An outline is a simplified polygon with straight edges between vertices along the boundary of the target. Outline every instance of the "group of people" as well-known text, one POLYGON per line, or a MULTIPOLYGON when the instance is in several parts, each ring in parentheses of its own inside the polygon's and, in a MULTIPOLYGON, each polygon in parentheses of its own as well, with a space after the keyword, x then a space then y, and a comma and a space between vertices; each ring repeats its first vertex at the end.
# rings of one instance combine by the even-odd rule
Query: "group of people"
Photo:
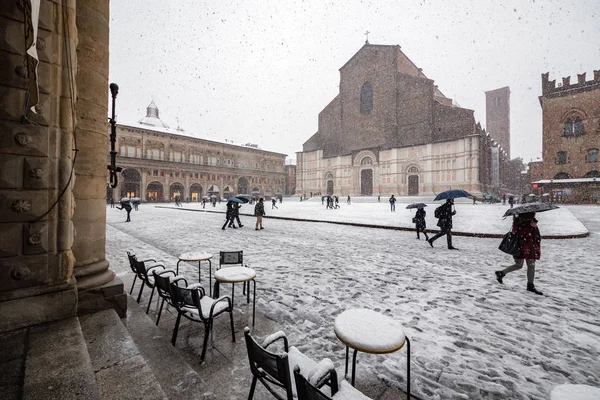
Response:
MULTIPOLYGON (((222 228, 223 231, 228 227, 236 229, 237 228, 241 228, 244 226, 241 222, 239 216, 239 209, 241 208, 241 204, 238 203, 233 200, 229 200, 226 204, 226 220, 222 228), (237 221, 238 226, 236 227, 235 222, 237 221)), ((264 199, 260 198, 256 204, 254 208, 254 216, 256 217, 256 221, 255 230, 264 230, 262 220, 265 215, 264 204, 264 199)), ((273 206, 276 201, 277 200, 273 199, 273 206)))
MULTIPOLYGON (((522 242, 518 254, 513 256, 514 262, 513 264, 501 270, 495 271, 497 281, 502 285, 504 277, 509 273, 521 269, 526 262, 527 266, 527 283, 526 290, 539 295, 543 295, 542 291, 537 290, 534 284, 535 272, 535 261, 540 259, 541 253, 541 235, 537 223, 534 212, 517 214, 513 217, 513 221, 511 229, 512 233, 522 238, 522 242)), ((440 227, 440 231, 430 239, 425 231, 426 227, 426 212, 423 207, 418 208, 414 220, 417 235, 417 239, 420 239, 420 233, 424 233, 425 238, 431 247, 433 247, 433 242, 446 234, 448 249, 459 250, 452 243, 452 217, 457 213, 453 207, 454 203, 454 199, 447 199, 445 203, 436 209, 437 226, 440 227)))

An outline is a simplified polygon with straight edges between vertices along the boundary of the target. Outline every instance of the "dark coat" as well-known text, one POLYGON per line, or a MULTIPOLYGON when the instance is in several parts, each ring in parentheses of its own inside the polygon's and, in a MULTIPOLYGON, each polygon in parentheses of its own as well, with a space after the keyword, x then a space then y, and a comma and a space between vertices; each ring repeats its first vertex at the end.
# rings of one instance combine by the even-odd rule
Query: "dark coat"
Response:
POLYGON ((121 202, 121 210, 124 209, 128 212, 130 212, 132 209, 130 202, 121 202))
POLYGON ((263 216, 265 215, 264 206, 264 202, 260 202, 260 201, 255 205, 254 214, 256 216, 263 216))
POLYGON ((523 245, 520 252, 517 256, 514 256, 515 259, 532 259, 539 260, 541 255, 541 236, 537 226, 532 226, 532 222, 538 224, 536 219, 526 214, 518 215, 513 219, 512 233, 522 236, 524 238, 523 245))
POLYGON ((227 219, 233 219, 235 216, 236 210, 237 208, 233 201, 228 201, 226 205, 227 209, 226 214, 227 219))
POLYGON ((450 230, 453 226, 452 221, 452 217, 456 212, 452 210, 452 204, 447 202, 440 207, 440 218, 438 219, 437 226, 444 230, 450 230))
POLYGON ((416 229, 421 230, 422 230, 426 229, 426 219, 425 221, 426 212, 423 208, 419 208, 416 213, 416 216, 414 217, 415 221, 416 229))

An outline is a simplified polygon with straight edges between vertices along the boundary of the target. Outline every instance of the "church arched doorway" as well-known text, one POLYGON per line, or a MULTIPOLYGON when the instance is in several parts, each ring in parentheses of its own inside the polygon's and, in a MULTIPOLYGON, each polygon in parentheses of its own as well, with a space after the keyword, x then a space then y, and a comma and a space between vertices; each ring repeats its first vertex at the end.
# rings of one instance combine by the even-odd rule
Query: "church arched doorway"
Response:
POLYGON ((411 196, 417 196, 419 193, 419 176, 417 175, 409 175, 408 178, 408 195, 411 196))
POLYGON ((163 199, 163 185, 160 183, 155 181, 148 184, 146 190, 146 201, 151 201, 155 202, 164 200, 163 199))
POLYGON ((373 170, 371 169, 366 169, 361 171, 360 178, 360 185, 361 195, 367 196, 371 196, 373 193, 373 170))
POLYGON ((134 197, 139 197, 141 192, 141 175, 137 170, 133 169, 125 169, 122 173, 121 196, 129 198, 134 197))
POLYGON ((182 184, 177 182, 170 185, 170 201, 174 201, 175 197, 178 196, 182 202, 184 199, 184 188, 182 184))
POLYGON ((238 194, 248 194, 248 180, 244 177, 240 177, 238 181, 238 194))
POLYGON ((201 185, 196 183, 190 186, 190 191, 191 201, 196 202, 200 201, 202 199, 203 189, 201 185))
POLYGON ((333 195, 334 188, 334 184, 333 175, 330 173, 326 175, 326 193, 329 195, 333 195))

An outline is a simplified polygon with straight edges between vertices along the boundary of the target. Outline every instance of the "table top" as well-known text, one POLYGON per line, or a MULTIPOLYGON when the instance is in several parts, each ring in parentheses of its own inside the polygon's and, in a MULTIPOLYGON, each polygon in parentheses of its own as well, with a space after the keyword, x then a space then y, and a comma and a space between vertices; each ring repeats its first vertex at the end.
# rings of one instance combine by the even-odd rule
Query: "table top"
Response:
POLYGON ((252 280, 256 277, 256 273, 253 269, 246 267, 223 267, 216 271, 214 274, 216 280, 222 283, 229 283, 244 282, 252 280))
POLYGON ((200 251, 198 252, 187 252, 180 255, 179 258, 180 261, 205 261, 210 259, 214 256, 212 254, 200 251))
POLYGON ((334 323, 334 331, 339 340, 347 346, 362 352, 377 354, 381 354, 395 352, 404 346, 406 337, 401 323, 387 316, 371 310, 365 309, 349 309, 337 316, 334 323))
POLYGON ((550 400, 596 400, 600 398, 600 388, 587 385, 579 384, 563 384, 555 387, 550 394, 550 400))

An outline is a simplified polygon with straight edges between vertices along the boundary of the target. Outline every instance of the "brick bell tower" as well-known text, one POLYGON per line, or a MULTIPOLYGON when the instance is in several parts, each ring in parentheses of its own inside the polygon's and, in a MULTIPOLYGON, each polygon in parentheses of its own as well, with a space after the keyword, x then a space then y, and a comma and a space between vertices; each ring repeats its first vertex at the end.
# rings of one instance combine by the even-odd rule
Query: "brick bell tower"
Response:
POLYGON ((507 154, 510 160, 510 91, 509 86, 485 92, 486 98, 486 131, 491 135, 507 154))

